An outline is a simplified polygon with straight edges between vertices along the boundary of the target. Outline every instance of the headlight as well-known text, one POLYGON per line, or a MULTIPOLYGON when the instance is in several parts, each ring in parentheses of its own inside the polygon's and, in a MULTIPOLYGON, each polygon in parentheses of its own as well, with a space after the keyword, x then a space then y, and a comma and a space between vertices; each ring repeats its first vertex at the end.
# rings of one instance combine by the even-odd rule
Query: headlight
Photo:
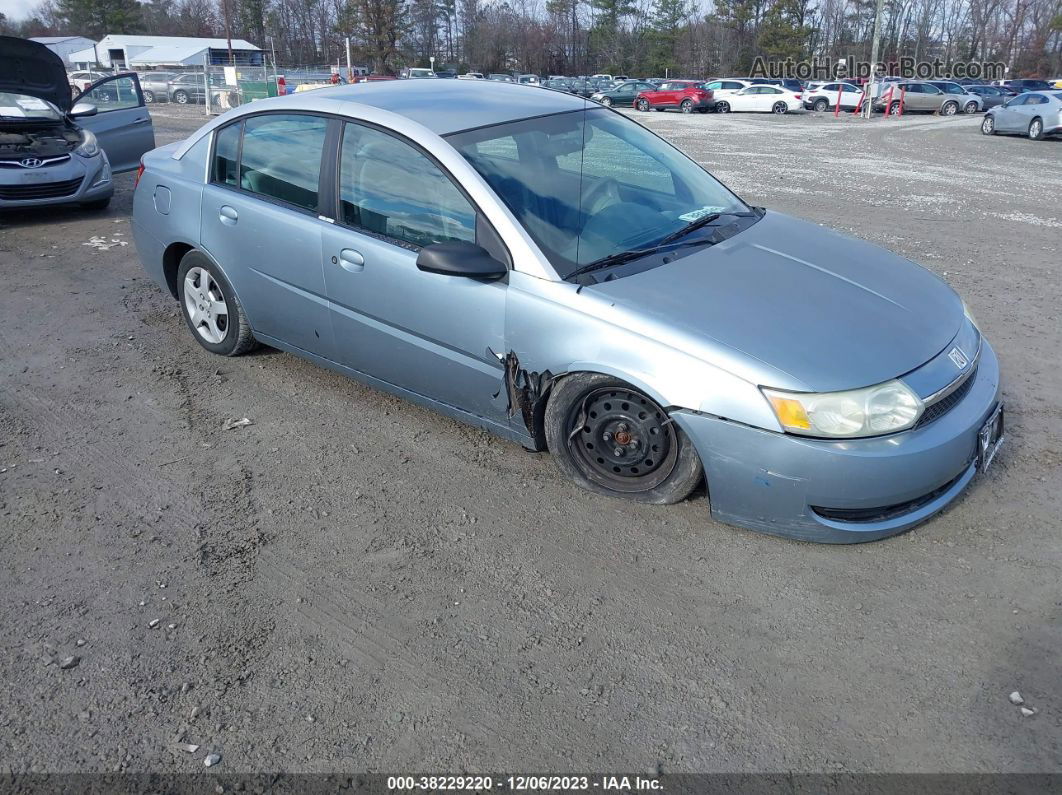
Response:
POLYGON ((899 431, 912 427, 923 413, 924 406, 920 398, 902 382, 895 380, 878 385, 856 390, 822 393, 795 393, 762 388, 780 423, 787 432, 815 437, 850 438, 880 435, 899 431))
POLYGON ((75 153, 85 157, 93 157, 99 154, 100 150, 96 136, 89 130, 83 128, 82 133, 84 137, 82 144, 75 149, 75 153))
POLYGON ((964 300, 963 300, 962 304, 965 317, 972 325, 980 331, 979 326, 973 314, 968 306, 964 300))

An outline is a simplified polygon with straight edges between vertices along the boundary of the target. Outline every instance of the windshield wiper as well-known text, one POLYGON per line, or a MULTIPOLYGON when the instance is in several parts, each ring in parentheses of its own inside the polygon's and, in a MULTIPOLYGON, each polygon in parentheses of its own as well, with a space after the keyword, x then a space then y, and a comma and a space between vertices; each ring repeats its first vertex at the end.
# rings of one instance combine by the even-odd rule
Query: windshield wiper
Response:
POLYGON ((625 251, 610 255, 583 266, 568 274, 564 279, 570 279, 574 277, 626 262, 666 250, 672 250, 695 245, 708 245, 712 241, 705 239, 693 240, 667 243, 663 242, 650 247, 625 251))
POLYGON ((717 220, 724 215, 728 215, 738 217, 754 217, 755 213, 741 211, 739 212, 719 212, 711 213, 695 220, 673 233, 667 236, 660 241, 660 245, 666 244, 672 242, 717 220))

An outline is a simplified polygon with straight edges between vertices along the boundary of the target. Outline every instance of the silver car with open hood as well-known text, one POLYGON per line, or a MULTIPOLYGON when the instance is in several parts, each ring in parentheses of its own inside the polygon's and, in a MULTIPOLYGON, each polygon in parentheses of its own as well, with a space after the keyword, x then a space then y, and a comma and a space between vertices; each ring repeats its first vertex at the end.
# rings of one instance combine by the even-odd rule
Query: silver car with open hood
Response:
POLYGON ((61 58, 42 44, 24 39, 0 35, 0 210, 73 203, 99 208, 107 205, 113 193, 112 173, 136 169, 141 154, 154 147, 153 129, 136 75, 130 73, 107 77, 88 87, 85 92, 73 99, 61 58))

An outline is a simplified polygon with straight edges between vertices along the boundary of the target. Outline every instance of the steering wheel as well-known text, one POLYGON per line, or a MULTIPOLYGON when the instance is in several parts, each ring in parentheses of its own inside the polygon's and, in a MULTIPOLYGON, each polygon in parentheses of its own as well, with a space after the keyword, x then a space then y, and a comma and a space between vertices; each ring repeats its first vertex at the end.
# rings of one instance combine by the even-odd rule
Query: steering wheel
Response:
POLYGON ((589 189, 583 198, 584 212, 590 215, 594 215, 604 207, 621 202, 619 184, 613 178, 605 178, 589 189))

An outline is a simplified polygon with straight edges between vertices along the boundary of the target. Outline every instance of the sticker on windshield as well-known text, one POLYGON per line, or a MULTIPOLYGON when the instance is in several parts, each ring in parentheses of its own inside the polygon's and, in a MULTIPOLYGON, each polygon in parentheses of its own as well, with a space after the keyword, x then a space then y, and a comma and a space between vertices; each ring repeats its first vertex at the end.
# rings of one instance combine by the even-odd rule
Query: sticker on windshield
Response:
POLYGON ((692 222, 711 214, 723 212, 725 208, 716 206, 708 206, 693 210, 678 216, 679 219, 686 222, 692 222))

